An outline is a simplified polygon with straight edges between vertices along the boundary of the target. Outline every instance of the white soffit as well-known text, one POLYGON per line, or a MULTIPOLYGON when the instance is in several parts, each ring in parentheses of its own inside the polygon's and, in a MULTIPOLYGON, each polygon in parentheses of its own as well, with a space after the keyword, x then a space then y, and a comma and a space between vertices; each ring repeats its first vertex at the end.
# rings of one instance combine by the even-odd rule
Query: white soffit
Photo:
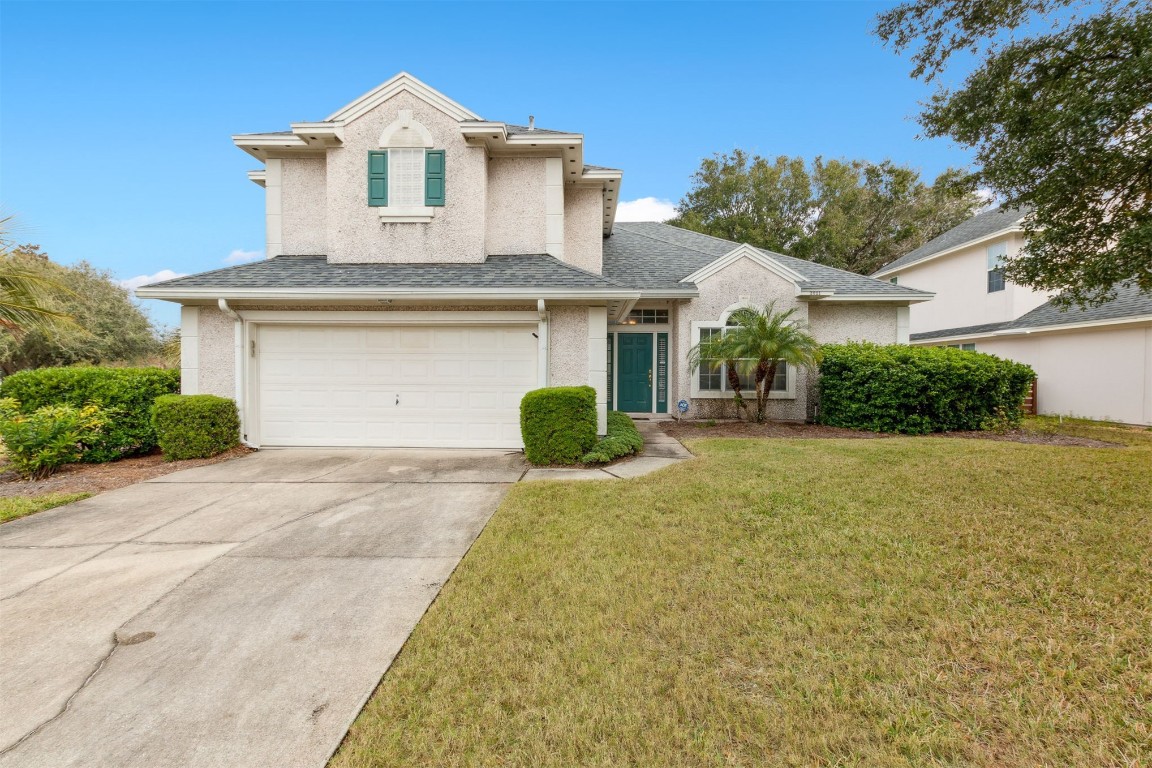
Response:
POLYGON ((747 244, 743 244, 684 278, 679 282, 686 283, 698 283, 716 274, 742 258, 747 258, 781 277, 794 283, 808 282, 804 276, 780 263, 763 252, 747 244))
POLYGON ((406 91, 457 120, 481 120, 480 116, 419 80, 406 72, 401 72, 395 76, 347 105, 326 118, 326 122, 342 122, 346 124, 362 116, 380 104, 401 92, 406 91))

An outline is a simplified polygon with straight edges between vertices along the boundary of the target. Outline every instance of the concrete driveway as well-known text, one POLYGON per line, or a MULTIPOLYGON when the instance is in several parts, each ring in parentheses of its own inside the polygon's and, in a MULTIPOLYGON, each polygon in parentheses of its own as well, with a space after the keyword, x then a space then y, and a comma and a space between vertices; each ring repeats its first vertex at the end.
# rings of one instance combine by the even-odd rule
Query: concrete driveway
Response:
POLYGON ((0 526, 0 692, 6 705, 0 723, 0 766, 61 768, 65 766, 323 766, 423 613, 524 468, 520 456, 490 451, 267 450, 225 463, 179 472, 0 526))

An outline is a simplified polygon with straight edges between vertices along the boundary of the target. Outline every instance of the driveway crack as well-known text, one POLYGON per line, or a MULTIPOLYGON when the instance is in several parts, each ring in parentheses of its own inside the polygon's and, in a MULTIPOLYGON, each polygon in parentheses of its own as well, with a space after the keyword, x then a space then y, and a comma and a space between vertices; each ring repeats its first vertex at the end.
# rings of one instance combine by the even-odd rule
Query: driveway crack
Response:
POLYGON ((114 640, 110 649, 97 663, 95 667, 76 690, 70 695, 56 714, 41 723, 10 745, 0 750, 0 757, 15 749, 28 740, 36 735, 49 725, 63 716, 69 709, 75 699, 92 681, 105 666, 119 647, 118 643, 114 640))

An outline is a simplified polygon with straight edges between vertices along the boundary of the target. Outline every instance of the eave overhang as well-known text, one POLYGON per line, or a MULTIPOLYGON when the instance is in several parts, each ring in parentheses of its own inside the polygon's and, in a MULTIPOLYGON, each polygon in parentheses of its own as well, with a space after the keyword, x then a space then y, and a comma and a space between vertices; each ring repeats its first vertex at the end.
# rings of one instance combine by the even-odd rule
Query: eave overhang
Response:
POLYGON ((1013 225, 970 240, 949 248, 927 255, 917 260, 893 267, 885 267, 869 276, 877 279, 898 274, 902 271, 980 244, 1010 234, 1024 232, 1024 227, 1018 223, 1013 225))
POLYGON ((146 286, 136 289, 136 295, 141 298, 159 299, 177 302, 191 301, 242 300, 296 301, 310 303, 401 300, 458 301, 464 300, 489 301, 509 299, 520 300, 550 300, 611 301, 641 298, 641 291, 621 289, 511 288, 477 288, 439 289, 395 287, 371 289, 359 288, 338 289, 330 288, 217 288, 165 287, 158 285, 154 287, 146 286))

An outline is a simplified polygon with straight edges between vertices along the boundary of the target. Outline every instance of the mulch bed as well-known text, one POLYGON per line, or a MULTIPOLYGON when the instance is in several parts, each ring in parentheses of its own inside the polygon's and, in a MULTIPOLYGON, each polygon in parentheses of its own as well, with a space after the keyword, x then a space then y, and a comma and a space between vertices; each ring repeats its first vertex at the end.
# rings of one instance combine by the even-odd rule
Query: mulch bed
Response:
POLYGON ((48 478, 37 481, 24 481, 0 458, 0 497, 33 496, 49 493, 84 493, 95 494, 129 485, 180 470, 222 462, 248 454, 254 450, 243 446, 239 446, 214 457, 174 461, 165 461, 160 452, 101 464, 75 464, 67 465, 48 478))
MULTIPOLYGON (((680 440, 698 438, 788 438, 811 439, 831 438, 842 439, 882 439, 908 436, 872 432, 796 422, 766 422, 762 424, 734 421, 717 421, 713 424, 703 421, 682 421, 678 422, 670 421, 660 423, 661 429, 667 434, 680 440)), ((990 440, 1044 445, 1104 448, 1120 448, 1123 444, 1073 436, 1053 434, 1044 434, 1014 430, 1004 434, 980 431, 948 432, 920 436, 926 438, 957 438, 990 440)))

